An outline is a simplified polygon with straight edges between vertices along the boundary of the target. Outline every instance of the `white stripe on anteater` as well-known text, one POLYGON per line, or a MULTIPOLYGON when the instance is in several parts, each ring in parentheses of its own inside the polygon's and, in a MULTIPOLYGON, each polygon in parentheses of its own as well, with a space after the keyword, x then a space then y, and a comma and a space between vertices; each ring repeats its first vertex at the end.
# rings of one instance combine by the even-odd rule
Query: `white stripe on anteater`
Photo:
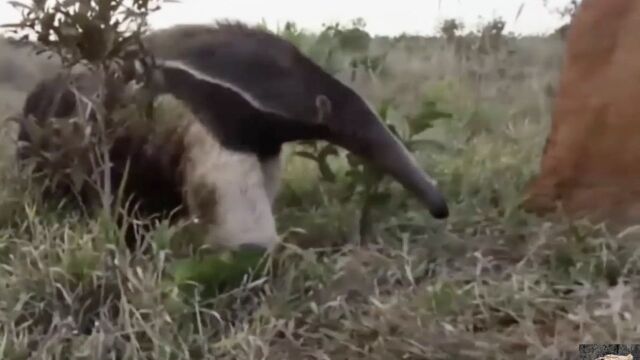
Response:
POLYGON ((198 70, 183 62, 175 60, 156 60, 157 64, 163 67, 182 70, 188 73, 198 80, 202 80, 217 85, 222 86, 235 92, 248 102, 255 108, 261 111, 278 115, 287 118, 291 116, 280 111, 266 106, 251 94, 232 84, 222 79, 213 77, 198 70))

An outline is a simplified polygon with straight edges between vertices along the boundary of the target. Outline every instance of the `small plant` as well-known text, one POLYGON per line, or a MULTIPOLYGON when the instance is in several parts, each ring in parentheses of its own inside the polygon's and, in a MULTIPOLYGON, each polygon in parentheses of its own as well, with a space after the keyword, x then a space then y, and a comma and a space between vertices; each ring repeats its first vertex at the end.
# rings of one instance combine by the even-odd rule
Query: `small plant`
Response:
MULTIPOLYGON (((130 99, 122 93, 125 88, 125 51, 138 46, 142 52, 141 39, 148 29, 147 18, 150 13, 158 10, 160 2, 153 0, 133 0, 130 6, 121 1, 80 0, 59 2, 36 0, 29 2, 11 1, 12 5, 21 11, 21 22, 2 26, 10 29, 10 33, 20 35, 21 41, 36 41, 44 48, 38 53, 47 53, 60 59, 65 80, 77 97, 77 108, 88 111, 78 111, 79 117, 72 129, 50 129, 51 122, 44 118, 45 127, 29 126, 29 132, 35 139, 34 155, 44 155, 44 162, 54 163, 55 159, 66 159, 66 140, 75 136, 78 129, 85 135, 84 130, 91 129, 86 139, 81 136, 76 137, 80 142, 80 146, 71 146, 75 151, 70 166, 51 167, 57 174, 48 173, 48 178, 56 179, 59 174, 70 175, 73 188, 78 188, 86 176, 101 189, 101 200, 104 214, 111 218, 115 195, 111 194, 109 149, 113 134, 118 132, 117 112, 129 104, 130 99), (92 73, 98 83, 97 89, 91 97, 80 91, 71 73, 78 68, 92 73), (48 146, 43 146, 41 139, 58 139, 58 153, 51 154, 48 146), (88 171, 87 167, 102 168, 99 174, 88 171), (95 122, 85 115, 95 115, 95 122), (86 165, 76 167, 78 161, 86 165), (96 127, 88 125, 94 123, 96 127)), ((18 116, 17 121, 33 124, 35 119, 22 119, 18 116)), ((60 97, 59 93, 51 108, 56 107, 60 97)))
POLYGON ((445 38, 448 43, 453 43, 464 29, 464 24, 456 19, 446 19, 440 24, 439 31, 445 38))
POLYGON ((483 26, 480 35, 480 42, 478 45, 478 51, 482 54, 489 54, 494 53, 501 49, 504 45, 504 30, 506 23, 503 19, 497 18, 499 19, 494 19, 487 23, 483 26))
POLYGON ((361 17, 353 20, 349 26, 345 26, 337 23, 326 25, 321 35, 323 34, 337 40, 337 44, 340 49, 352 53, 365 53, 369 51, 371 40, 371 36, 363 29, 367 26, 365 22, 361 17))
POLYGON ((366 25, 362 19, 354 19, 349 26, 338 23, 329 24, 325 25, 323 31, 316 36, 310 35, 299 29, 295 23, 287 22, 282 30, 277 33, 297 45, 303 52, 328 72, 335 75, 349 67, 353 73, 358 67, 378 74, 384 62, 385 54, 373 56, 369 54, 370 44, 373 38, 363 29, 366 25))

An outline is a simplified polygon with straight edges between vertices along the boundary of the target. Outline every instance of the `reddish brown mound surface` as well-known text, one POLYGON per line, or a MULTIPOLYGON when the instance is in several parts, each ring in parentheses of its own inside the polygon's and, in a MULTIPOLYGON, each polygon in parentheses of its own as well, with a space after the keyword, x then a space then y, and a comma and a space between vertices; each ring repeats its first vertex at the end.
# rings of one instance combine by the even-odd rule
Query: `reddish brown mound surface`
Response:
POLYGON ((588 215, 593 218, 621 221, 640 221, 640 37, 640 0, 584 0, 575 16, 568 33, 566 59, 560 81, 554 110, 552 127, 543 155, 539 177, 534 180, 527 191, 529 197, 524 208, 537 213, 554 211, 556 202, 560 201, 564 212, 572 216, 588 215))

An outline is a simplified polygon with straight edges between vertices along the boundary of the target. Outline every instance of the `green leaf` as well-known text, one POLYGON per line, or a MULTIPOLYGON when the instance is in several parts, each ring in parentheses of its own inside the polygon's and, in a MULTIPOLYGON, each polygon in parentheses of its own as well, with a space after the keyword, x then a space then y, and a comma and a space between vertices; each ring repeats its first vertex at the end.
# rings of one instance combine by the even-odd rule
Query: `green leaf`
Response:
POLYGON ((389 110, 393 107, 394 107, 394 103, 393 99, 386 99, 381 102, 381 104, 377 111, 380 117, 381 118, 386 121, 388 114, 389 110))
POLYGON ((175 282, 185 290, 189 289, 188 282, 194 282, 203 287, 203 295, 210 296, 225 290, 226 288, 239 286, 244 278, 250 271, 259 272, 264 271, 264 265, 260 261, 265 253, 261 251, 244 250, 234 252, 228 257, 222 255, 213 255, 207 256, 201 259, 190 259, 179 261, 173 266, 172 273, 175 282))
POLYGON ((417 134, 433 126, 433 123, 437 120, 447 118, 449 119, 453 117, 452 113, 442 111, 437 108, 437 102, 428 99, 423 102, 419 111, 415 116, 411 117, 409 123, 412 134, 417 134))

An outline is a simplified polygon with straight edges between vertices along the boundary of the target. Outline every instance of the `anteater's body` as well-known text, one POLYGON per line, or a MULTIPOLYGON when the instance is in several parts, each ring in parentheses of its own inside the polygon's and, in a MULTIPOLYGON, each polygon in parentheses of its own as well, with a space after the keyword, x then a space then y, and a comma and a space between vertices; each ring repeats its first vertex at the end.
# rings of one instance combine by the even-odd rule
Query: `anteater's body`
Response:
MULTIPOLYGON (((131 123, 111 129, 111 145, 108 152, 111 164, 110 192, 115 195, 123 184, 123 199, 132 201, 128 215, 140 220, 155 217, 166 218, 171 215, 174 220, 189 218, 196 220, 206 227, 210 243, 226 246, 247 242, 270 246, 277 238, 271 207, 278 189, 280 164, 278 155, 259 158, 253 154, 231 151, 221 146, 214 136, 180 103, 171 97, 164 96, 156 100, 164 104, 157 111, 167 110, 169 114, 157 114, 148 124, 135 117, 130 118, 131 123), (161 131, 154 123, 175 113, 179 118, 163 120, 161 131)), ((48 120, 52 125, 73 119, 81 128, 80 133, 87 133, 96 120, 92 112, 87 120, 78 114, 77 99, 63 75, 42 80, 27 97, 23 111, 25 117, 33 116, 40 124, 48 120), (45 116, 50 109, 54 109, 51 117, 45 116), (54 107, 57 95, 63 95, 54 107)), ((89 176, 99 177, 98 168, 102 165, 88 159, 98 147, 87 141, 73 149, 66 148, 68 143, 54 131, 48 144, 42 144, 37 148, 27 130, 26 123, 22 123, 18 135, 21 145, 17 153, 19 163, 24 164, 39 151, 66 151, 65 164, 40 161, 37 171, 48 168, 50 175, 75 165, 75 170, 89 176)), ((91 181, 86 181, 75 190, 68 182, 58 182, 55 187, 50 187, 47 196, 51 201, 67 199, 84 208, 101 206, 100 195, 91 181)), ((138 243, 134 228, 130 226, 127 240, 130 246, 138 243)), ((81 95, 90 97, 94 95, 95 88, 81 87, 81 95)), ((84 73, 73 78, 86 82, 96 79, 84 73)))
MULTIPOLYGON (((185 194, 181 199, 190 211, 216 214, 205 217, 211 225, 215 241, 234 246, 249 244, 270 248, 278 242, 270 206, 278 189, 279 160, 282 144, 299 140, 326 140, 353 152, 392 176, 415 194, 437 218, 448 217, 448 209, 445 200, 401 143, 388 131, 368 104, 355 91, 327 73, 305 56, 292 44, 270 32, 234 23, 212 25, 182 25, 150 34, 144 41, 153 58, 152 62, 135 55, 135 68, 153 76, 144 86, 154 94, 169 94, 183 102, 194 116, 194 123, 180 138, 183 146, 153 148, 151 159, 137 161, 133 164, 158 177, 176 177, 180 180, 156 196, 143 192, 142 199, 170 196, 178 192, 185 194), (171 166, 168 174, 154 164, 176 156, 179 166, 171 166), (202 190, 216 195, 209 197, 197 196, 202 190)), ((148 185, 140 184, 133 187, 140 190, 148 185)), ((122 150, 135 154, 135 150, 122 150)))

